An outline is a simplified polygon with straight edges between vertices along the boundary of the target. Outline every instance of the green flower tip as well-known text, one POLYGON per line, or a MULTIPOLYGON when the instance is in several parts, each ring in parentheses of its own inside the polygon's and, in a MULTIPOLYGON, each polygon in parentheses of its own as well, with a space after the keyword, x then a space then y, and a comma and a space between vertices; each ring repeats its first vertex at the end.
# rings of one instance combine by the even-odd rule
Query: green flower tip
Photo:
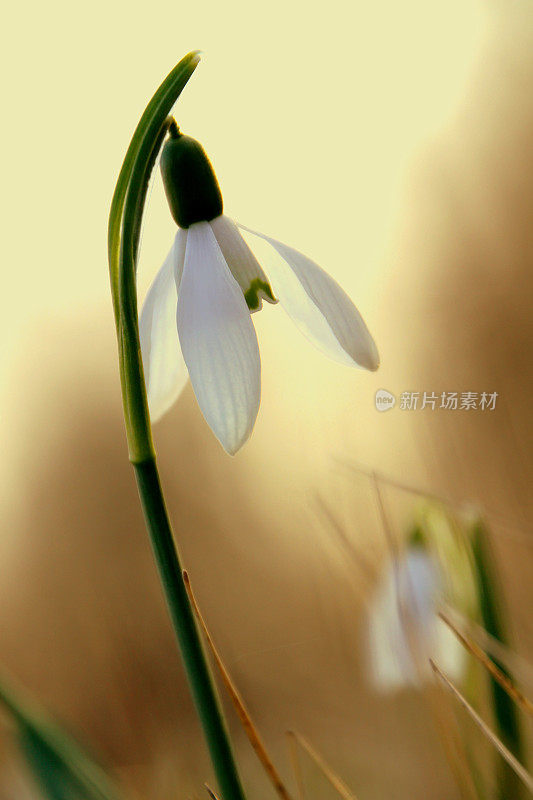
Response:
POLYGON ((164 187, 171 213, 176 223, 182 228, 187 229, 194 223, 211 220, 221 215, 223 211, 222 194, 214 171, 210 161, 201 144, 193 138, 182 134, 174 120, 170 125, 168 138, 163 148, 160 165, 164 187))
POLYGON ((415 525, 411 531, 408 540, 408 547, 412 549, 416 549, 427 550, 427 539, 425 533, 420 525, 415 525))

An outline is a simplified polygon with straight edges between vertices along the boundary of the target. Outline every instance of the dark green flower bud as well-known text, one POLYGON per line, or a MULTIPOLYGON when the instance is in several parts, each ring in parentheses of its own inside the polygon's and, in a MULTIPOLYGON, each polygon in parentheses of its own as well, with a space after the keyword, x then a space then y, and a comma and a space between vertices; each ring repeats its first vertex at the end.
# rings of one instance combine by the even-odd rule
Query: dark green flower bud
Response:
POLYGON ((193 138, 182 135, 175 125, 170 130, 171 135, 163 147, 160 165, 166 195, 173 218, 180 227, 187 228, 196 222, 209 221, 222 214, 223 204, 220 188, 212 166, 201 144, 193 138))

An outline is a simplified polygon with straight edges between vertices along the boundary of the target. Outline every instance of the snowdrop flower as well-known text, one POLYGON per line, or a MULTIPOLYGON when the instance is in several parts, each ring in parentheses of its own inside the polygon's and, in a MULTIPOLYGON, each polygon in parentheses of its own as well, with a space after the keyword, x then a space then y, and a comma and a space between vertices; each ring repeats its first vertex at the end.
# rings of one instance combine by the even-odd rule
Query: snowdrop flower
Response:
POLYGON ((189 376, 201 411, 225 450, 233 455, 249 438, 258 412, 260 399, 260 358, 256 334, 250 314, 262 308, 263 300, 272 303, 280 302, 302 332, 329 356, 342 363, 375 370, 379 362, 376 346, 360 314, 340 286, 310 259, 287 245, 238 225, 223 213, 222 195, 212 167, 201 145, 195 140, 182 134, 174 123, 162 152, 161 169, 166 193, 172 215, 178 226, 174 242, 147 295, 140 317, 140 337, 151 422, 159 419, 177 399, 189 376), (269 248, 269 270, 266 274, 241 232, 260 246, 269 248))
POLYGON ((407 686, 417 686, 432 677, 429 659, 433 658, 452 679, 459 680, 466 664, 464 651, 452 632, 438 616, 438 608, 443 594, 442 579, 437 564, 421 545, 409 546, 405 555, 397 562, 389 562, 379 583, 369 611, 368 626, 368 666, 372 683, 381 691, 392 691, 407 686))

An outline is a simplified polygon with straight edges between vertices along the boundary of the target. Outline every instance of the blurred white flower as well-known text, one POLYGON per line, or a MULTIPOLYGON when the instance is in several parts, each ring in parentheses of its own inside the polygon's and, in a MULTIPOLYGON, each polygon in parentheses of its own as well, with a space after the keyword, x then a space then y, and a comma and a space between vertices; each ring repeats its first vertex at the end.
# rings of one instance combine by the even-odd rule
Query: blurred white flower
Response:
POLYGON ((381 691, 393 691, 406 686, 418 686, 424 681, 433 678, 428 659, 433 658, 452 679, 459 680, 464 670, 466 658, 462 647, 448 627, 438 616, 439 605, 442 600, 442 578, 437 564, 421 546, 411 546, 398 562, 388 562, 370 605, 368 619, 368 665, 370 681, 381 691))
POLYGON ((260 358, 256 334, 250 314, 262 308, 262 300, 281 303, 302 332, 329 356, 342 363, 374 370, 380 365, 376 346, 359 312, 341 287, 314 262, 297 251, 275 240, 240 226, 248 235, 266 241, 272 253, 267 277, 235 223, 225 215, 221 214, 209 221, 200 221, 178 229, 172 248, 148 292, 140 317, 140 338, 150 414, 153 422, 160 418, 177 399, 189 375, 199 405, 208 423, 226 451, 233 455, 250 436, 258 411, 260 399, 260 358))

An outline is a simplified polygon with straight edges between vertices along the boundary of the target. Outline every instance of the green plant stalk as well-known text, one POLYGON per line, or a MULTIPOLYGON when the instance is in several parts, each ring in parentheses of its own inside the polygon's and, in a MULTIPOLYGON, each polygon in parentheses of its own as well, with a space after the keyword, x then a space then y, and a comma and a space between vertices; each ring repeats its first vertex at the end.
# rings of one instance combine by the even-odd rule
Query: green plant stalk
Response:
MULTIPOLYGON (((482 520, 477 520, 472 529, 471 543, 482 623, 488 634, 504 645, 508 644, 501 598, 490 546, 488 529, 482 520)), ((502 741, 518 760, 523 762, 524 750, 518 714, 514 702, 496 680, 491 676, 489 680, 493 705, 494 716, 497 732, 502 741)), ((498 800, 517 800, 524 795, 520 779, 506 762, 499 764, 498 785, 498 800)), ((508 671, 498 660, 490 658, 503 674, 513 680, 508 671)))
POLYGON ((162 492, 152 440, 139 339, 136 282, 136 268, 141 222, 149 179, 169 123, 168 115, 199 61, 199 54, 192 52, 182 59, 161 85, 148 105, 136 129, 122 167, 112 201, 109 221, 108 244, 111 286, 117 331, 122 392, 129 456, 135 471, 139 493, 153 550, 191 691, 200 719, 223 800, 244 800, 244 794, 235 763, 227 730, 213 680, 184 583, 182 570, 162 492))
POLYGON ((136 477, 145 517, 165 594, 173 623, 179 642, 191 690, 209 748, 222 795, 225 799, 244 798, 233 757, 229 740, 217 697, 213 687, 213 682, 183 579, 183 572, 172 536, 155 461, 151 460, 134 465, 136 477))

